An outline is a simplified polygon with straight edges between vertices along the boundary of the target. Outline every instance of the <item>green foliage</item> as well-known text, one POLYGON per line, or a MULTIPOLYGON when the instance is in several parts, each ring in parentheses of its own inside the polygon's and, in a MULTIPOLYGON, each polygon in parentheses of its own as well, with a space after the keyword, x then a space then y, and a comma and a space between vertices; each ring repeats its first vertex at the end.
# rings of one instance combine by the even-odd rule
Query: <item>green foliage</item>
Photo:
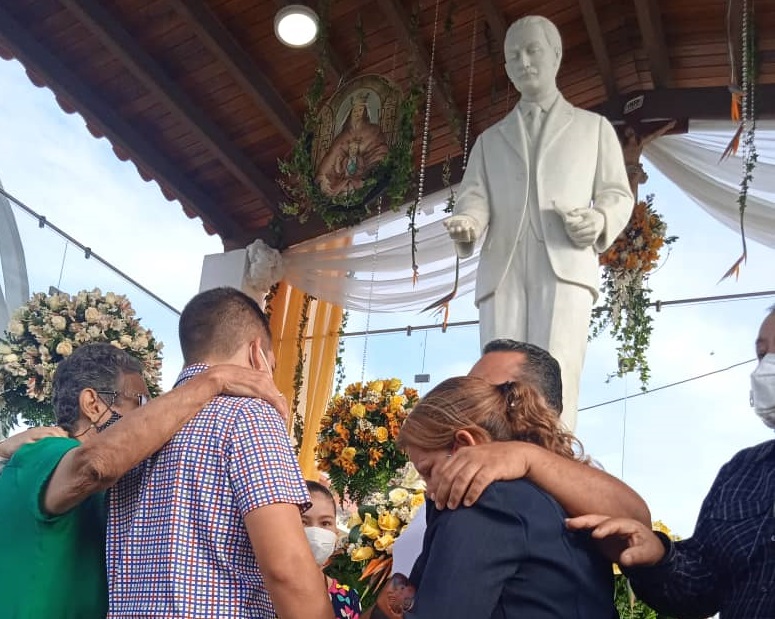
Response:
POLYGON ((620 619, 672 619, 666 615, 659 613, 635 597, 631 587, 627 578, 621 574, 615 575, 615 605, 620 619))
POLYGON ((301 447, 304 429, 304 420, 299 410, 300 397, 304 381, 304 370, 306 359, 305 349, 306 333, 309 320, 309 308, 313 297, 306 293, 303 300, 299 324, 296 344, 297 352, 297 362, 294 370, 293 387, 294 388, 291 409, 291 413, 293 421, 293 435, 295 439, 297 454, 301 447))
POLYGON ((343 310, 342 319, 338 333, 339 339, 337 353, 335 360, 335 386, 334 393, 339 394, 341 390, 345 376, 344 358, 345 350, 345 341, 344 336, 349 316, 349 311, 343 310))

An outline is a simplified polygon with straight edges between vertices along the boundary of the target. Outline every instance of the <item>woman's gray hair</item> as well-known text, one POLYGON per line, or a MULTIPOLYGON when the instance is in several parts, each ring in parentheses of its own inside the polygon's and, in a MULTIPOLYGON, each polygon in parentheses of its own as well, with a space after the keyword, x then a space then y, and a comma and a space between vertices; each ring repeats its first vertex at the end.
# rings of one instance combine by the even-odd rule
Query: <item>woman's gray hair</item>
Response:
POLYGON ((117 391, 119 378, 126 374, 142 374, 142 366, 139 361, 123 350, 107 343, 95 343, 81 345, 67 358, 58 364, 53 381, 53 405, 58 426, 71 433, 81 414, 79 402, 80 394, 84 389, 91 388, 97 391, 117 391))

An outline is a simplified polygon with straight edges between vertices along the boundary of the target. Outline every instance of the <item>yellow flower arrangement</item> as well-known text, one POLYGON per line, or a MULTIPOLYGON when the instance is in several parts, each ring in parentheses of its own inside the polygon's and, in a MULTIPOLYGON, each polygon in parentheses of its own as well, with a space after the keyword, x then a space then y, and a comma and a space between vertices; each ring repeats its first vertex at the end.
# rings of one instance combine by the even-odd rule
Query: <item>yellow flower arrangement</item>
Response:
POLYGON ((599 261, 603 269, 603 280, 601 291, 604 296, 604 307, 593 314, 592 327, 592 337, 598 335, 610 325, 612 334, 619 344, 617 352, 618 368, 615 374, 620 376, 635 369, 639 371, 642 388, 646 388, 650 372, 646 355, 650 340, 652 318, 647 312, 650 305, 648 278, 658 264, 662 249, 672 244, 678 237, 667 237, 667 225, 653 207, 653 196, 649 195, 645 201, 638 202, 634 207, 629 223, 610 248, 600 255, 599 261))
POLYGON ((347 521, 350 528, 346 553, 352 563, 363 563, 360 579, 369 581, 367 589, 373 592, 378 591, 391 571, 393 545, 414 517, 419 508, 425 501, 425 483, 411 464, 407 463, 395 476, 386 490, 381 490, 370 494, 347 521))
POLYGON ((407 463, 407 456, 396 448, 395 441, 408 413, 418 400, 417 391, 408 387, 404 388, 400 380, 393 378, 373 381, 366 384, 356 383, 347 386, 343 394, 337 394, 331 399, 323 416, 316 453, 319 468, 328 473, 332 486, 343 500, 345 496, 358 503, 375 490, 385 488, 397 470, 407 463))

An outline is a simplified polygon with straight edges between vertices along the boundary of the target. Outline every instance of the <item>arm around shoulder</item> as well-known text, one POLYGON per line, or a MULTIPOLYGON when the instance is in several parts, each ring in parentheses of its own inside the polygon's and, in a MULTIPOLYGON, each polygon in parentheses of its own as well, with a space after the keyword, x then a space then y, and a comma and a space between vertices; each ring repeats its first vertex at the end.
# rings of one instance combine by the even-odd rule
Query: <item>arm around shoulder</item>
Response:
POLYGON ((606 514, 611 517, 631 518, 651 527, 651 516, 647 504, 635 491, 622 481, 603 471, 587 464, 560 456, 540 447, 529 445, 528 468, 526 477, 554 497, 567 513, 572 517, 592 513, 606 514))
POLYGON ((91 436, 78 447, 70 451, 64 456, 55 470, 46 488, 43 504, 47 514, 61 514, 71 509, 93 494, 106 489, 115 484, 125 473, 160 449, 192 417, 213 397, 219 393, 223 383, 212 372, 208 371, 194 377, 185 384, 153 400, 144 406, 123 416, 120 421, 98 434, 91 436))

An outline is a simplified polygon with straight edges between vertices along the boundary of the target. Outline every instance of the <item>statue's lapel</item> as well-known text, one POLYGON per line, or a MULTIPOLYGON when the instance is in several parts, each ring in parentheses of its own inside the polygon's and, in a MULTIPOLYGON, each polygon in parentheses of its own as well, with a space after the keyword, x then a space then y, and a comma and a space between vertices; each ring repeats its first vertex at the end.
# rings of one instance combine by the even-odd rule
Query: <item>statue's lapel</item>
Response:
POLYGON ((537 161, 540 161, 542 157, 549 149, 571 122, 573 115, 573 106, 570 104, 560 95, 555 103, 550 110, 544 123, 542 130, 542 134, 537 146, 537 161))
POLYGON ((507 115, 499 125, 499 129, 503 135, 506 141, 514 150, 522 160, 523 164, 527 165, 529 160, 528 155, 527 137, 526 128, 516 105, 513 110, 507 115))

